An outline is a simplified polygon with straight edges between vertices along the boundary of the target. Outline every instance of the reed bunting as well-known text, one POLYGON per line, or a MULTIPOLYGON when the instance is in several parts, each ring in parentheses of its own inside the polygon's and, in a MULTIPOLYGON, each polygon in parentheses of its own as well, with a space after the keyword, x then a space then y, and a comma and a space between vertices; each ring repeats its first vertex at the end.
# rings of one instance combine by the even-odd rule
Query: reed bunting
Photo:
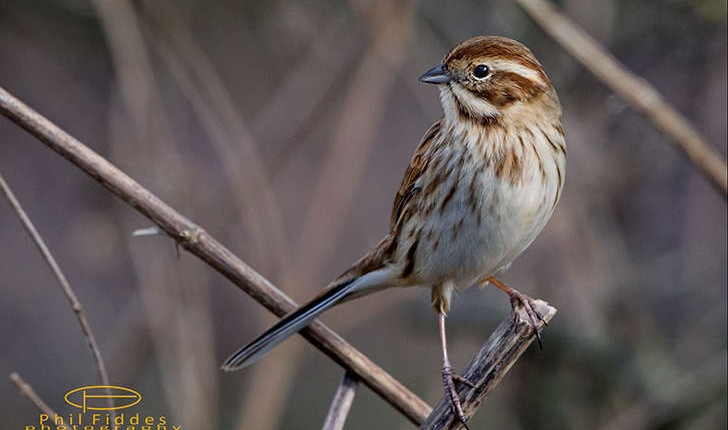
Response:
POLYGON ((453 383, 462 379, 454 374, 447 355, 445 336, 445 320, 453 291, 477 284, 492 283, 509 294, 513 305, 525 307, 538 336, 538 316, 532 308, 531 299, 502 283, 493 276, 505 269, 523 252, 542 230, 553 213, 563 187, 566 163, 566 148, 561 119, 562 110, 556 93, 540 64, 527 47, 509 38, 489 36, 469 39, 454 47, 439 64, 422 75, 419 81, 438 85, 444 116, 428 129, 415 152, 394 199, 389 232, 374 248, 339 277, 320 294, 288 315, 252 342, 231 356, 223 365, 223 370, 232 371, 252 364, 268 351, 307 325, 323 312, 337 304, 388 288, 418 286, 430 288, 433 308, 437 313, 443 352, 443 382, 456 414, 463 424, 467 422, 453 383))

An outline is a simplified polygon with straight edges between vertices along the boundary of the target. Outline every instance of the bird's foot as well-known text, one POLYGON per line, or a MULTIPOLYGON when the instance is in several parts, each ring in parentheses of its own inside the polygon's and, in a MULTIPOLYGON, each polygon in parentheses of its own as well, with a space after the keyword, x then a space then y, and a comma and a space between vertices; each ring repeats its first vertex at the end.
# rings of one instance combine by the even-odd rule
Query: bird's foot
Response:
POLYGON ((452 367, 448 364, 444 364, 442 370, 442 378, 446 394, 450 401, 453 410, 458 419, 465 428, 469 430, 467 423, 467 418, 464 414, 459 396, 455 387, 455 381, 466 385, 472 388, 476 388, 475 384, 468 380, 468 379, 454 373, 452 367))
POLYGON ((523 306, 524 309, 535 332, 539 346, 539 349, 543 349, 540 327, 539 321, 540 322, 547 326, 547 321, 537 312, 534 310, 533 299, 530 297, 521 293, 517 290, 508 286, 497 278, 491 276, 484 280, 486 282, 490 282, 509 295, 512 309, 515 315, 519 306, 523 306))
POLYGON ((531 324, 534 329, 537 340, 539 345, 539 349, 543 350, 542 339, 539 321, 540 322, 547 326, 547 321, 537 312, 534 310, 533 299, 528 296, 521 293, 516 290, 511 288, 508 293, 510 298, 513 311, 516 312, 518 306, 523 306, 524 309, 529 318, 531 324))

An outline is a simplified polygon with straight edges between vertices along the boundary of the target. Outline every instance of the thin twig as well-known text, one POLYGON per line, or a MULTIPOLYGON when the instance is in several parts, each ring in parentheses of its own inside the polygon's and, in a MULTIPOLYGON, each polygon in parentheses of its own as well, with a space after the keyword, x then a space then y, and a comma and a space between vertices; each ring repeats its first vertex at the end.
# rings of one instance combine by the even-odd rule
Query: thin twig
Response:
POLYGON ((322 428, 322 430, 342 430, 343 428, 355 395, 356 389, 358 385, 358 381, 354 375, 347 371, 345 371, 334 395, 322 428))
MULTIPOLYGON (((293 310, 297 305, 266 279, 252 269, 214 238, 158 198, 116 167, 73 137, 27 106, 0 87, 0 112, 87 173, 117 196, 150 219, 187 250, 200 258, 264 306, 277 315, 281 316, 293 310)), ((421 423, 432 409, 422 400, 322 323, 316 321, 300 333, 310 342, 343 367, 355 373, 360 380, 416 424, 421 423)))
MULTIPOLYGON (((70 284, 30 219, 25 212, 9 186, 0 172, 0 189, 7 199, 23 225, 52 271, 61 286, 63 292, 77 319, 91 352, 101 385, 110 386, 110 383, 105 365, 99 348, 92 330, 83 312, 81 304, 74 292, 70 284)), ((107 387, 107 404, 112 409, 114 405, 109 389, 107 387)))
POLYGON ((56 412, 51 409, 40 397, 34 390, 31 386, 22 379, 18 373, 14 372, 9 375, 10 380, 16 385, 21 394, 29 398, 36 406, 40 411, 44 413, 50 417, 56 417, 56 412))
MULTIPOLYGON (((498 384, 504 376, 536 337, 528 316, 520 307, 513 317, 502 322, 496 329, 467 366, 462 376, 475 385, 474 389, 462 383, 458 393, 461 400, 463 410, 467 416, 471 416, 483 400, 498 384)), ((462 429, 463 427, 453 412, 450 401, 447 397, 443 397, 433 410, 425 422, 420 426, 420 430, 449 429, 462 429)), ((542 318, 541 327, 550 321, 556 313, 556 309, 545 302, 540 300, 534 300, 534 309, 542 318)))
POLYGON ((537 23, 563 47, 589 70, 652 122, 657 129, 671 138, 675 144, 691 161, 722 193, 724 197, 728 197, 728 176, 725 159, 706 143, 704 139, 694 128, 689 121, 670 105, 653 86, 630 71, 581 28, 546 0, 515 0, 537 23))

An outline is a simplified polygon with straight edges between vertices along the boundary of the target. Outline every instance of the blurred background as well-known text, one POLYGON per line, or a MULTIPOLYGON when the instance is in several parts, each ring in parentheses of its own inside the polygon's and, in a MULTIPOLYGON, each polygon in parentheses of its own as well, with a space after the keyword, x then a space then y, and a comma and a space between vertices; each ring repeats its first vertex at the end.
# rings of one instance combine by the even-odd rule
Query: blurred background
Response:
MULTIPOLYGON (((543 64, 561 97, 570 156, 566 187, 554 217, 537 240, 502 278, 525 293, 548 301, 560 310, 544 333, 545 350, 530 347, 471 421, 473 429, 726 429, 726 248, 726 201, 665 138, 566 53, 511 1, 206 1, 0 1, 0 85, 108 159, 209 232, 298 302, 308 299, 376 243, 386 231, 394 192, 422 134, 441 114, 436 88, 416 81, 456 43, 474 35, 499 33, 527 44, 543 64)), ((113 383, 137 389, 145 397, 137 412, 164 416, 187 429, 319 429, 342 371, 299 337, 289 340, 254 367, 229 375, 218 370, 223 359, 276 320, 268 311, 185 251, 178 257, 173 243, 164 236, 131 238, 132 231, 152 224, 80 171, 6 119, 0 118, 0 170, 39 229, 76 291, 98 339, 113 383)), ((558 5, 630 68, 653 84, 725 157, 726 151, 726 2, 722 0, 562 0, 558 5)), ((92 360, 75 319, 56 282, 4 199, 0 208, 0 375, 19 372, 53 408, 66 414, 76 412, 62 401, 71 388, 97 383, 92 360)), ((371 296, 329 311, 322 320, 432 405, 442 396, 436 319, 424 289, 409 289, 371 296)), ((449 349, 456 368, 460 370, 510 310, 508 298, 495 288, 458 293, 448 320, 449 349)), ((363 386, 358 390, 346 429, 413 429, 402 416, 363 386)), ((0 384, 0 423, 15 430, 38 421, 36 408, 9 383, 0 384)))

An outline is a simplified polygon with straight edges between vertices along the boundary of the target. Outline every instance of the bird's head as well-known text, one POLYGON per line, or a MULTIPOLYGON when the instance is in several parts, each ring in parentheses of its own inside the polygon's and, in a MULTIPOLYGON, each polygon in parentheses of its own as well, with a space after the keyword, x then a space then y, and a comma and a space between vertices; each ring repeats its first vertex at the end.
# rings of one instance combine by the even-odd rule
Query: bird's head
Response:
POLYGON ((439 85, 443 107, 447 118, 456 120, 465 119, 483 123, 487 123, 510 117, 516 118, 533 115, 532 111, 541 112, 545 111, 560 116, 561 111, 557 96, 548 78, 539 63, 528 48, 518 42, 504 37, 490 36, 482 36, 469 39, 454 47, 444 58, 442 62, 422 75, 420 81, 439 85))

